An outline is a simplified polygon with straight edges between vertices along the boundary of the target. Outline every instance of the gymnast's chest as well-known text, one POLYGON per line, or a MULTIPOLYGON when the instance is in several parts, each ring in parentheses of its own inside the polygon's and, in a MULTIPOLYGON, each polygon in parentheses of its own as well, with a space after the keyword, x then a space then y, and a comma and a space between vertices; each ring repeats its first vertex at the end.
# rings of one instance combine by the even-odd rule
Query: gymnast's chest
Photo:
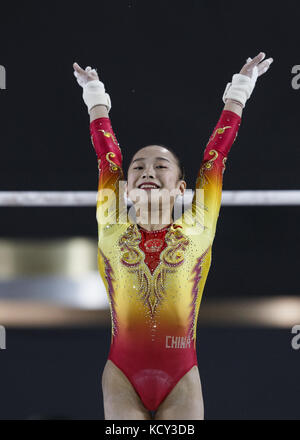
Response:
POLYGON ((140 277, 143 272, 147 277, 147 279, 156 279, 159 274, 165 278, 171 276, 176 278, 176 274, 179 274, 183 272, 187 275, 191 268, 195 259, 201 250, 202 246, 186 234, 182 228, 175 224, 158 231, 147 231, 131 223, 128 227, 123 229, 121 233, 103 237, 99 244, 102 256, 106 262, 111 264, 115 273, 124 274, 139 274, 140 277))
POLYGON ((120 238, 118 242, 120 258, 120 263, 129 269, 134 268, 144 269, 152 276, 163 268, 168 269, 173 272, 180 268, 184 263, 185 259, 185 253, 189 244, 188 238, 179 230, 173 225, 156 231, 148 231, 135 225, 134 227, 129 227, 125 233, 120 238))
POLYGON ((116 241, 111 235, 110 240, 102 240, 102 247, 99 254, 99 267, 102 278, 106 282, 109 295, 113 298, 113 302, 116 312, 126 316, 131 322, 144 316, 149 312, 152 317, 159 312, 179 316, 181 311, 189 309, 192 298, 192 292, 197 292, 202 274, 203 257, 207 251, 201 256, 202 247, 199 243, 186 235, 183 230, 171 227, 159 234, 145 234, 137 228, 132 226, 123 231, 116 241), (131 318, 134 313, 135 319, 131 318))

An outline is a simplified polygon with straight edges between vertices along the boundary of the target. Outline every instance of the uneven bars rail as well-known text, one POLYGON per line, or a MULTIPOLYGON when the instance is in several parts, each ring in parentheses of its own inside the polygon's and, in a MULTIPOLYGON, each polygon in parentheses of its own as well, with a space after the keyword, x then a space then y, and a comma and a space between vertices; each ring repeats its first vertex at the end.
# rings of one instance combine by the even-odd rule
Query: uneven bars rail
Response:
MULTIPOLYGON (((64 207, 96 207, 97 192, 93 191, 0 191, 0 207, 64 207)), ((224 190, 222 194, 222 206, 293 206, 300 205, 300 190, 244 190, 226 191, 224 190)), ((184 202, 185 206, 192 202, 193 191, 188 190, 184 198, 184 202)), ((176 203, 180 202, 179 196, 176 203)))

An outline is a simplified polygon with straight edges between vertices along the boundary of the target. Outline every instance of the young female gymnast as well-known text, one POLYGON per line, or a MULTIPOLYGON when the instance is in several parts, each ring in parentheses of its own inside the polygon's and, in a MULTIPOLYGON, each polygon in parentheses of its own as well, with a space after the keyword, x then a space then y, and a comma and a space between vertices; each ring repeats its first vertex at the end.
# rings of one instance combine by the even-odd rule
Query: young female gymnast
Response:
POLYGON ((98 237, 98 267, 108 294, 111 313, 112 327, 110 351, 102 376, 105 419, 122 419, 195 420, 204 418, 203 398, 196 354, 196 327, 201 298, 211 261, 211 251, 221 202, 222 178, 228 153, 237 135, 241 120, 242 111, 254 88, 257 78, 267 71, 273 59, 264 60, 265 54, 261 51, 256 57, 248 59, 239 74, 233 75, 232 82, 227 84, 223 97, 225 106, 204 151, 204 156, 198 173, 191 207, 174 221, 173 211, 176 194, 183 194, 186 188, 182 166, 174 152, 162 145, 148 145, 138 150, 131 159, 126 183, 122 189, 133 202, 134 214, 127 215, 126 203, 121 203, 123 194, 118 183, 123 183, 122 154, 108 116, 112 103, 95 69, 88 67, 84 70, 77 63, 73 64, 74 74, 83 90, 83 98, 90 115, 90 131, 92 143, 98 158, 99 180, 97 207, 98 237))

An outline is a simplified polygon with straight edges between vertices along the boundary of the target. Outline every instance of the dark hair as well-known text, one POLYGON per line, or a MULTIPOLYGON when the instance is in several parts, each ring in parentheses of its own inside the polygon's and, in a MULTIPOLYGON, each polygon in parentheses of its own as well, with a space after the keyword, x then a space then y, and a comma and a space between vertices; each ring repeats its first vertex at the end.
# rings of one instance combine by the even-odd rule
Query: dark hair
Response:
MULTIPOLYGON (((176 160, 178 167, 180 171, 179 175, 178 180, 184 180, 185 176, 185 170, 183 165, 182 164, 181 160, 176 152, 171 147, 167 147, 167 146, 163 144, 156 143, 151 145, 154 145, 162 147, 166 149, 170 152, 172 153, 176 160)), ((150 143, 148 146, 142 147, 138 150, 137 150, 135 154, 141 149, 146 147, 149 146, 150 146, 150 143)), ((131 165, 131 162, 130 163, 131 165)))

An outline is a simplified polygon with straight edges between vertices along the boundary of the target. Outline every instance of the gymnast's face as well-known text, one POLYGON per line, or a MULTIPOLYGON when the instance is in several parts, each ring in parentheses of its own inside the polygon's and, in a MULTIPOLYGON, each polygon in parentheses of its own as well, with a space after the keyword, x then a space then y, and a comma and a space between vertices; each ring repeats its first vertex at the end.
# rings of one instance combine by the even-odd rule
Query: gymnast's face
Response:
POLYGON ((176 196, 183 193, 186 186, 186 182, 178 179, 180 170, 177 163, 176 159, 170 151, 163 147, 155 145, 149 145, 139 150, 133 157, 128 170, 128 176, 126 188, 127 195, 134 203, 136 199, 134 195, 138 194, 137 189, 141 192, 144 199, 149 203, 158 197, 163 193, 165 198, 169 194, 170 200, 170 204, 173 208, 176 196))

